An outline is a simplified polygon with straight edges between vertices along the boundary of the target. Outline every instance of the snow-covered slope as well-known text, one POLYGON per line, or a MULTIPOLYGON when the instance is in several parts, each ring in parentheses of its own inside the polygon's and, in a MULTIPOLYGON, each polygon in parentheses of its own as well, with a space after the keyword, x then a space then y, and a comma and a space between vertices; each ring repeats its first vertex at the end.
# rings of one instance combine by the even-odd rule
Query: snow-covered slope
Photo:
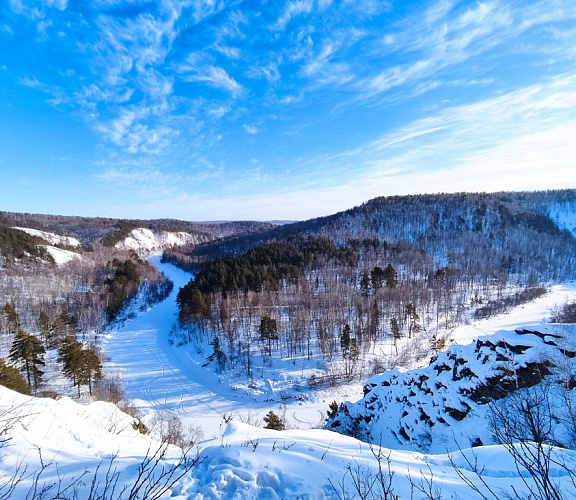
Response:
POLYGON ((48 232, 29 228, 15 227, 13 228, 25 232, 30 235, 39 237, 50 243, 51 245, 46 245, 46 249, 53 259, 56 264, 60 266, 75 259, 81 259, 80 255, 71 251, 59 248, 53 245, 65 245, 71 247, 78 247, 81 245, 80 241, 75 238, 68 236, 63 236, 48 232))
MULTIPOLYGON (((82 406, 64 397, 60 400, 29 398, 0 387, 0 424, 8 441, 4 443, 0 463, 0 494, 3 498, 118 499, 170 498, 174 500, 238 499, 337 499, 362 497, 358 492, 375 494, 364 498, 383 498, 382 485, 386 488, 389 498, 428 498, 422 491, 434 492, 434 498, 478 498, 461 478, 466 477, 491 499, 487 487, 497 494, 512 493, 512 487, 521 494, 526 494, 525 479, 520 478, 516 465, 503 446, 490 446, 465 450, 451 455, 431 455, 369 446, 353 438, 325 430, 303 430, 271 431, 236 422, 230 423, 221 437, 202 443, 199 450, 200 463, 187 462, 176 468, 175 482, 157 497, 143 491, 131 497, 131 489, 140 481, 157 478, 181 458, 180 450, 174 447, 169 448, 154 470, 142 469, 143 465, 154 466, 157 460, 145 461, 157 450, 158 443, 132 429, 132 418, 105 402, 82 406)), ((552 463, 548 477, 568 495, 576 492, 564 467, 552 463)), ((553 458, 572 470, 576 462, 576 454, 569 450, 553 449, 553 458)))
POLYGON ((557 224, 560 229, 570 231, 576 237, 576 204, 569 202, 564 203, 550 204, 549 211, 551 219, 557 224))
POLYGON ((493 440, 488 426, 487 403, 501 399, 518 388, 533 386, 552 373, 553 367, 570 365, 575 354, 572 349, 566 349, 566 340, 576 333, 574 325, 540 325, 520 328, 515 331, 502 331, 490 336, 481 337, 474 343, 465 346, 453 345, 446 351, 435 356, 428 367, 403 372, 397 368, 371 378, 364 386, 364 398, 354 403, 346 403, 326 426, 332 430, 356 436, 365 441, 383 444, 388 447, 410 449, 437 453, 471 446, 475 443, 491 444, 493 440))
POLYGON ((57 264, 62 265, 75 259, 81 259, 80 255, 74 252, 56 247, 52 246, 47 246, 46 248, 49 253, 57 264))
MULTIPOLYGON (((8 497, 15 498, 88 498, 92 480, 95 476, 102 492, 106 482, 115 479, 110 474, 118 475, 117 484, 119 491, 125 484, 131 486, 137 476, 138 466, 149 456, 160 448, 161 444, 138 432, 133 426, 134 418, 124 413, 111 403, 97 402, 87 405, 81 405, 66 397, 58 399, 27 397, 0 386, 0 429, 2 437, 0 467, 0 495, 3 499, 12 485, 16 488, 8 497), (45 496, 41 496, 39 491, 32 493, 36 481, 40 487, 53 485, 45 496), (72 489, 58 497, 56 491, 76 482, 75 497, 72 489)), ((166 451, 166 459, 159 463, 167 466, 181 455, 181 450, 171 445, 166 451)))
MULTIPOLYGON (((521 495, 527 490, 511 457, 502 446, 490 446, 466 450, 450 455, 431 455, 369 446, 352 438, 321 430, 271 431, 233 422, 228 427, 222 438, 205 444, 202 454, 205 458, 204 462, 183 481, 182 490, 190 499, 317 499, 370 498, 411 499, 440 498, 480 498, 460 477, 458 471, 465 477, 475 483, 486 498, 494 498, 485 487, 489 487, 500 498, 505 498, 504 492, 512 494, 512 486, 521 495), (478 475, 472 471, 476 468, 478 475)), ((562 467, 553 464, 548 474, 552 482, 558 483, 567 497, 576 490, 562 467)), ((576 453, 566 450, 553 450, 571 468, 576 462, 576 453)))
POLYGON ((28 228, 18 227, 13 228, 17 229, 25 232, 33 236, 39 237, 47 241, 53 245, 61 244, 75 247, 80 246, 80 241, 75 238, 68 236, 63 236, 52 233, 34 229, 28 228))
POLYGON ((153 231, 145 228, 138 228, 131 231, 128 237, 116 244, 116 248, 132 249, 138 252, 147 253, 152 253, 159 252, 174 245, 196 244, 202 241, 201 237, 196 234, 191 234, 184 232, 153 231))

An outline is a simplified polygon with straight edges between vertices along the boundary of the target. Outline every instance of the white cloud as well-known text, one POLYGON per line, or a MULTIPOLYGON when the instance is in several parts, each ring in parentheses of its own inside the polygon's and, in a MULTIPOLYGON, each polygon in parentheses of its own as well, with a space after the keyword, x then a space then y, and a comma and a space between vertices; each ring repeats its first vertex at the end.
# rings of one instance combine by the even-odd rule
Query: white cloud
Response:
MULTIPOLYGON (((522 5, 506 4, 498 2, 477 3, 463 11, 458 3, 448 1, 436 2, 425 12, 403 20, 396 32, 387 33, 382 36, 382 43, 397 53, 412 56, 403 63, 394 65, 374 75, 369 75, 357 84, 363 97, 370 97, 404 85, 410 85, 426 78, 433 78, 445 69, 464 62, 497 46, 502 46, 505 50, 509 50, 506 43, 533 27, 562 19, 563 14, 566 20, 576 18, 576 9, 569 14, 564 6, 566 2, 562 1, 551 3, 542 2, 533 4, 526 10, 522 5)), ((573 44, 564 41, 565 49, 573 48, 573 44)))
POLYGON ((258 133, 258 131, 257 127, 249 125, 244 124, 243 127, 248 134, 253 135, 258 133))
POLYGON ((295 0, 287 2, 281 15, 272 26, 272 29, 280 31, 285 29, 288 23, 295 17, 303 14, 312 12, 313 6, 313 2, 310 0, 295 0))
POLYGON ((235 97, 239 97, 243 91, 243 87, 222 68, 214 66, 206 66, 201 68, 189 68, 193 71, 183 76, 183 80, 190 82, 202 82, 212 87, 228 91, 235 97))

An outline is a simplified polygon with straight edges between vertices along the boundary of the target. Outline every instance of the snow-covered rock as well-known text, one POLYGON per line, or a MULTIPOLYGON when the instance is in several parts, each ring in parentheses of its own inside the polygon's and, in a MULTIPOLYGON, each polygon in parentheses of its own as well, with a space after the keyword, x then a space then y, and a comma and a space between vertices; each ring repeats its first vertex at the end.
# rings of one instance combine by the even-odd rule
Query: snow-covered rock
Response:
POLYGON ((143 228, 138 228, 131 231, 128 237, 116 244, 116 248, 132 249, 137 252, 148 253, 160 252, 165 249, 175 245, 196 244, 204 241, 200 235, 181 232, 154 231, 143 228))
POLYGON ((39 237, 47 241, 52 245, 56 245, 61 244, 74 247, 77 247, 81 245, 80 241, 75 238, 68 236, 63 236, 52 233, 34 229, 28 228, 19 227, 15 227, 15 229, 25 232, 30 235, 34 236, 39 237))
POLYGON ((397 368, 371 378, 364 386, 364 398, 354 403, 345 403, 328 423, 326 428, 357 437, 362 440, 394 448, 412 449, 437 453, 471 446, 475 443, 493 444, 487 417, 487 403, 501 399, 517 389, 534 386, 550 375, 555 366, 566 365, 575 354, 572 350, 564 350, 563 339, 567 329, 574 335, 574 325, 539 325, 535 327, 523 327, 513 331, 501 331, 493 335, 478 338, 476 342, 465 346, 453 345, 448 350, 433 357, 429 366, 404 372, 397 368))

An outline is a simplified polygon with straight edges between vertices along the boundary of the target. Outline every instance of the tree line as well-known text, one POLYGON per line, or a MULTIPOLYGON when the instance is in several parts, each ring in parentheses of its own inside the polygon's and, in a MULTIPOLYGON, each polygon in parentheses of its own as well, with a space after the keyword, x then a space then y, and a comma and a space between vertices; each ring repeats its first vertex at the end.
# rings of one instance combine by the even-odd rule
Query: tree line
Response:
POLYGON ((388 356, 395 358, 402 355, 398 345, 418 339, 412 354, 423 356, 446 345, 447 340, 435 335, 441 328, 452 328, 464 322, 476 311, 477 317, 487 317, 513 305, 532 300, 543 292, 537 278, 530 279, 522 273, 511 274, 498 256, 482 255, 484 272, 471 273, 455 265, 442 266, 413 243, 404 240, 393 244, 376 238, 354 239, 338 247, 334 241, 324 237, 298 236, 284 241, 267 242, 238 257, 228 256, 201 264, 196 275, 178 294, 179 318, 188 342, 200 341, 209 332, 216 347, 211 359, 218 359, 219 369, 245 370, 247 374, 254 370, 254 354, 292 359, 302 358, 325 360, 327 373, 339 373, 334 380, 365 376, 381 369, 377 364, 376 347, 385 344, 392 346, 388 356))

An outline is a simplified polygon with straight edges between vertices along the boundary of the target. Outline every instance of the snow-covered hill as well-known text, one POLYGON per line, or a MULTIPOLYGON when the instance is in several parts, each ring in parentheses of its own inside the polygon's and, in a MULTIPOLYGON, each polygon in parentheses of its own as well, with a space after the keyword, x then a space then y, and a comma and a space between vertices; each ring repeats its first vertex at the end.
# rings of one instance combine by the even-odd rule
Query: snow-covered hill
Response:
POLYGON ((25 232, 29 235, 39 237, 51 244, 46 246, 46 249, 56 264, 60 266, 75 259, 81 259, 80 255, 72 251, 59 248, 53 245, 65 245, 71 247, 78 247, 81 245, 80 241, 75 238, 68 236, 63 236, 48 232, 29 228, 19 227, 13 228, 25 232))
POLYGON ((68 236, 63 236, 53 233, 34 229, 21 227, 16 227, 13 229, 17 229, 25 232, 33 236, 39 237, 47 241, 52 245, 56 245, 61 244, 74 247, 80 246, 80 241, 75 238, 68 236))
MULTIPOLYGON (((0 387, 0 422, 3 432, 2 459, 0 463, 0 496, 13 499, 36 498, 80 499, 99 498, 107 500, 127 499, 170 498, 174 500, 245 499, 438 498, 479 498, 463 478, 475 483, 485 498, 501 498, 513 489, 523 495, 532 480, 520 477, 526 471, 516 465, 504 446, 490 446, 465 450, 452 454, 429 455, 370 446, 353 438, 325 430, 301 430, 279 431, 261 429, 237 422, 231 422, 220 437, 203 443, 199 446, 199 461, 181 461, 181 450, 171 445, 157 461, 154 455, 160 444, 132 429, 132 418, 106 403, 95 403, 84 407, 64 397, 60 400, 29 398, 0 387), (167 482, 159 476, 171 470, 176 473, 168 479, 168 487, 156 496, 149 489, 155 481, 167 482), (143 483, 141 490, 133 495, 134 488, 143 483)), ((553 449, 553 457, 556 461, 548 472, 548 478, 568 496, 576 491, 565 468, 575 468, 576 454, 570 450, 553 449)))
POLYGON ((153 230, 142 228, 138 228, 131 231, 125 239, 117 243, 116 248, 132 249, 140 253, 157 253, 167 248, 177 245, 196 244, 202 241, 200 235, 183 232, 151 231, 153 230))
POLYGON ((549 207, 550 218, 557 224, 560 229, 570 231, 576 237, 576 204, 572 202, 565 202, 563 203, 559 203, 551 204, 549 207))
MULTIPOLYGON (((480 337, 476 342, 465 346, 455 345, 433 357, 429 366, 404 372, 397 368, 375 376, 368 380, 364 387, 364 397, 357 402, 344 404, 328 424, 327 428, 358 437, 365 441, 382 444, 389 447, 439 453, 480 443, 493 445, 494 441, 489 428, 488 403, 504 398, 514 390, 534 386, 552 374, 556 367, 573 367, 574 347, 566 347, 576 332, 574 325, 538 325, 519 328, 515 331, 500 331, 493 335, 480 337)), ((563 442, 562 435, 566 431, 559 426, 555 431, 558 442, 563 442)))
POLYGON ((90 489, 95 488, 102 494, 108 486, 108 495, 99 498, 113 499, 112 486, 119 492, 127 486, 129 491, 138 479, 138 467, 149 457, 159 450, 165 456, 159 460, 155 471, 148 471, 150 478, 157 478, 162 468, 168 468, 181 457, 182 451, 173 445, 163 448, 160 442, 142 434, 134 428, 135 419, 110 403, 96 402, 89 405, 78 404, 65 396, 59 399, 27 397, 0 386, 0 453, 0 497, 16 499, 33 498, 85 499, 90 498, 90 489))

